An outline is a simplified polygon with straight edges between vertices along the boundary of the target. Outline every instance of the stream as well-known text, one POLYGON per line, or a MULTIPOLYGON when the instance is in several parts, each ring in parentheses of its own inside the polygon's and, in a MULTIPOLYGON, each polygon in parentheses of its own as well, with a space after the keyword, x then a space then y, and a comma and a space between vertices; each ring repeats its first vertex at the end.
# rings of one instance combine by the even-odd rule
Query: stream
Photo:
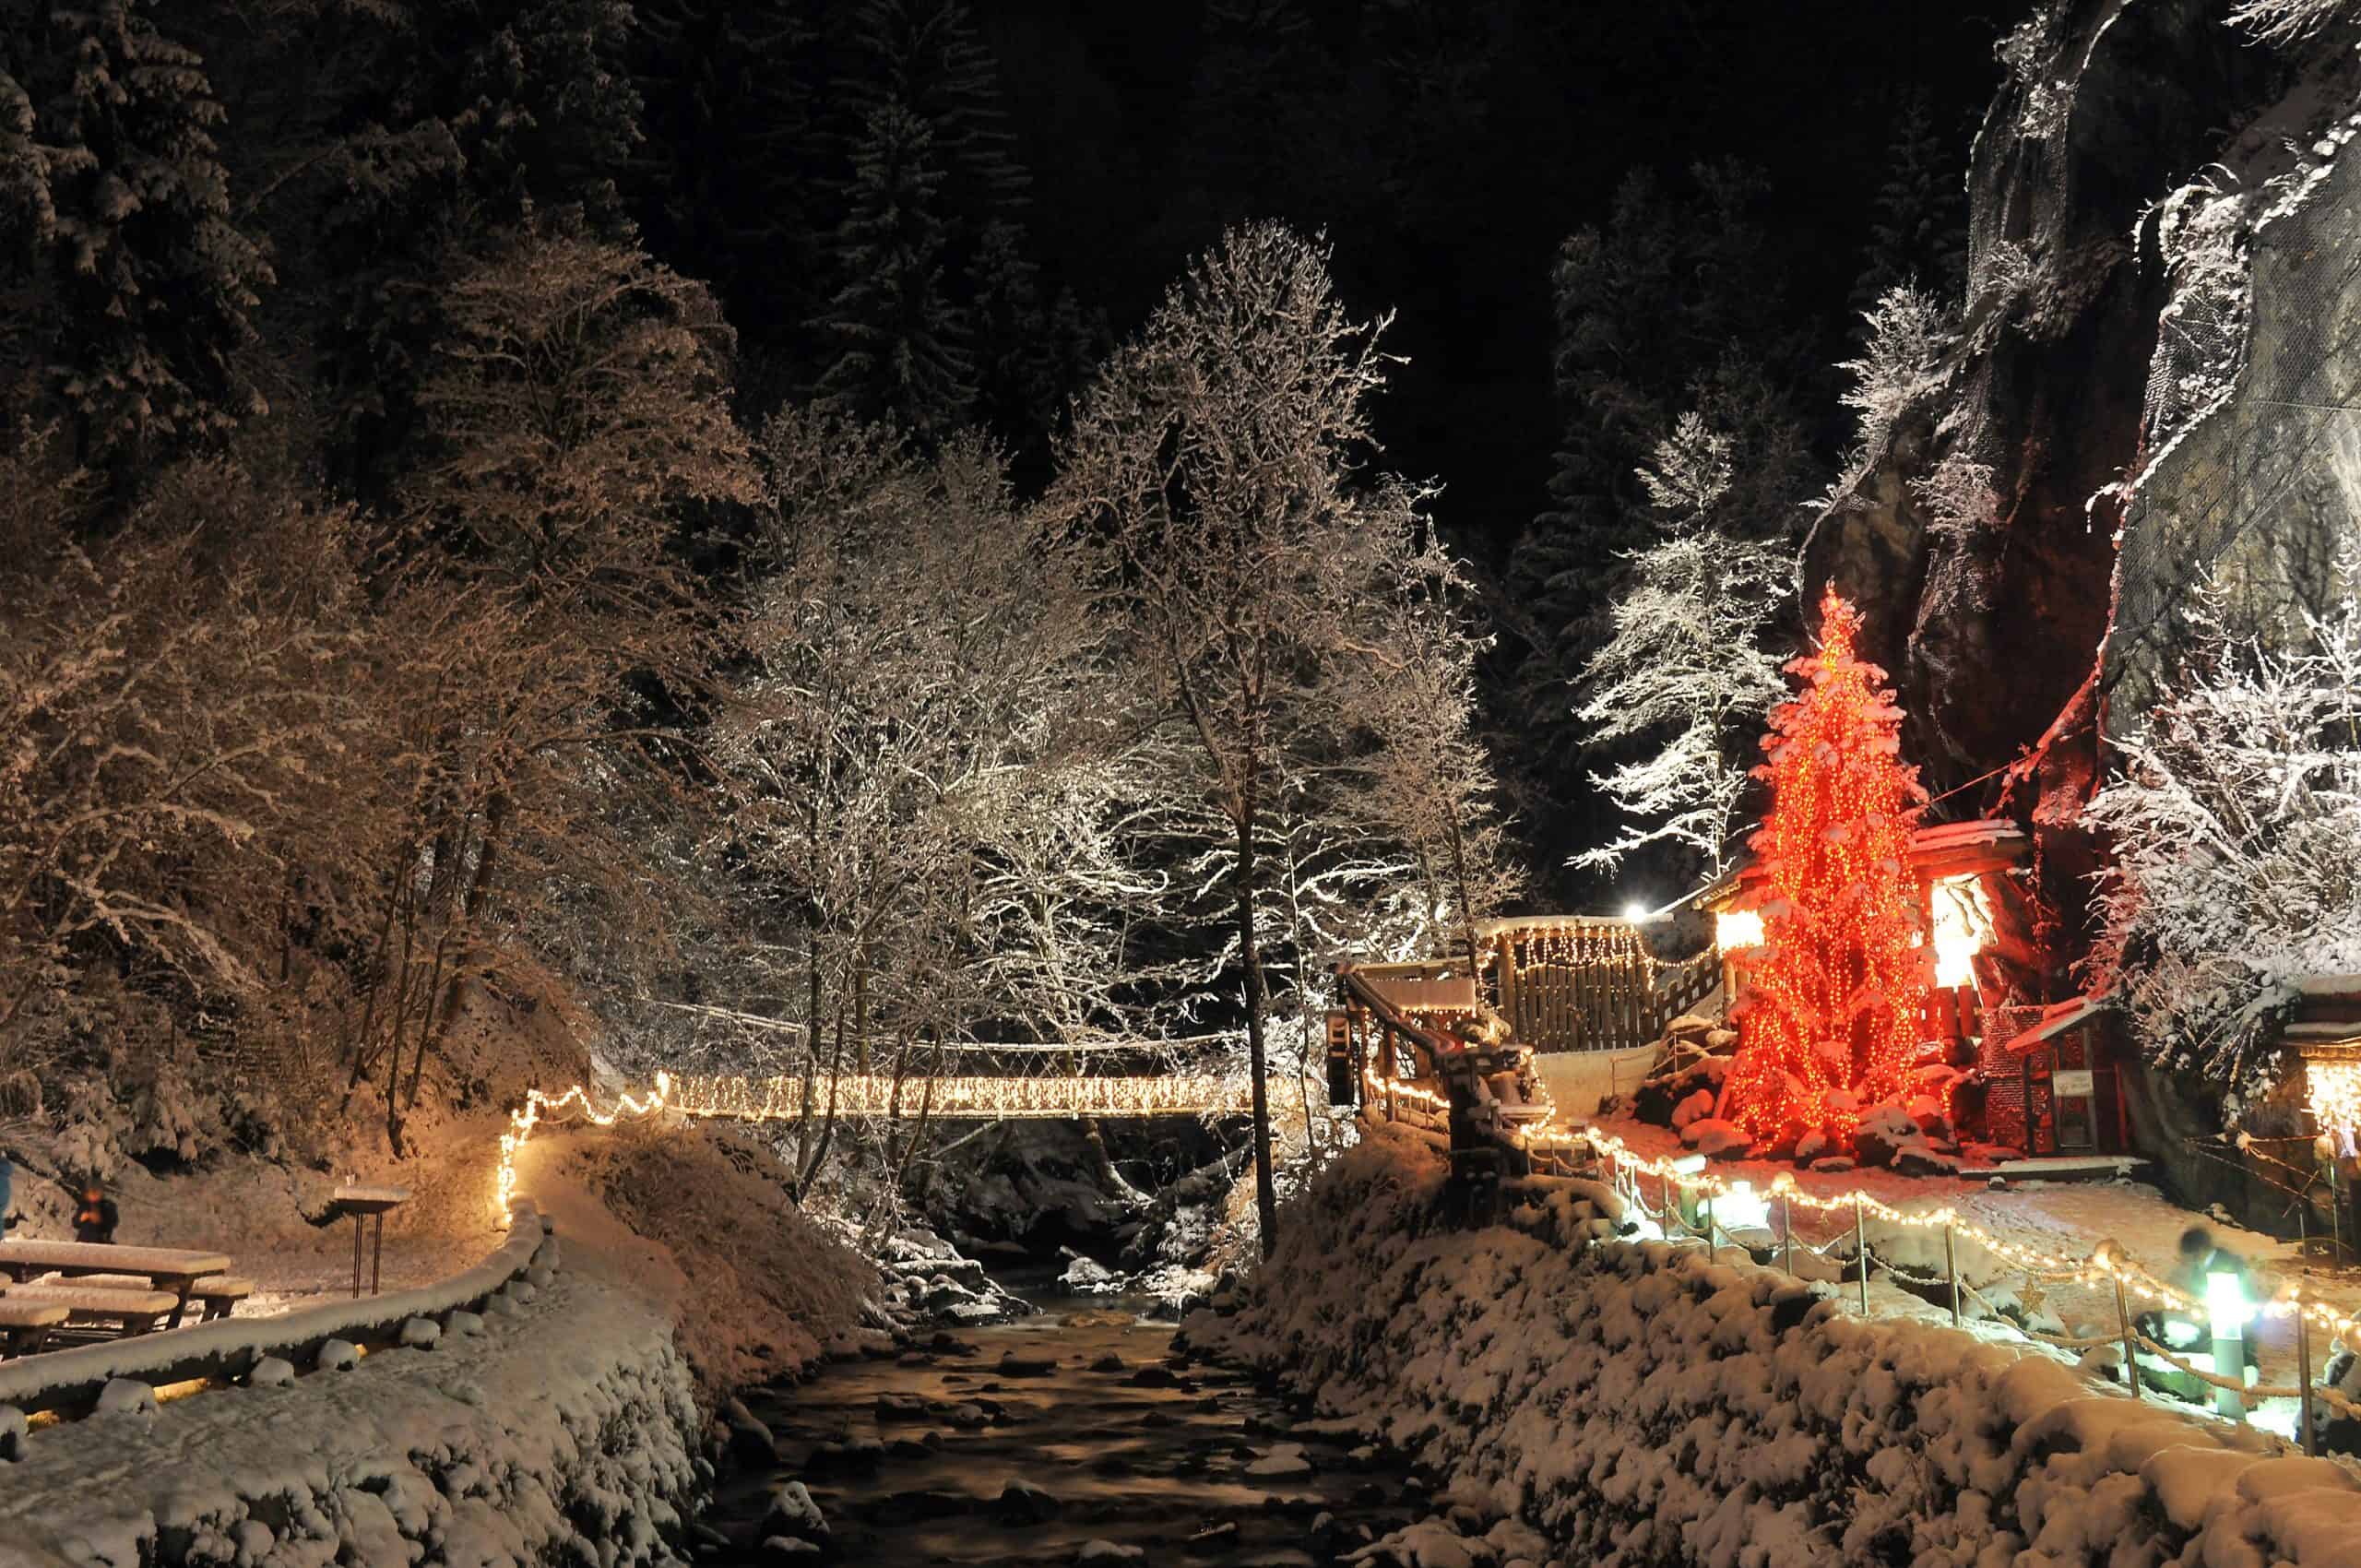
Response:
POLYGON ((721 1487, 706 1521, 734 1542, 733 1562, 819 1562, 763 1546, 773 1491, 789 1478, 802 1481, 827 1518, 829 1560, 849 1565, 1116 1563, 1323 1564, 1425 1513, 1426 1488, 1392 1455, 1336 1439, 1290 1431, 1295 1413, 1245 1375, 1210 1365, 1168 1365, 1173 1325, 1142 1319, 1122 1298, 1045 1301, 1039 1316, 934 1337, 897 1359, 836 1363, 799 1387, 750 1391, 745 1403, 770 1428, 789 1467, 777 1474, 742 1473, 721 1487))

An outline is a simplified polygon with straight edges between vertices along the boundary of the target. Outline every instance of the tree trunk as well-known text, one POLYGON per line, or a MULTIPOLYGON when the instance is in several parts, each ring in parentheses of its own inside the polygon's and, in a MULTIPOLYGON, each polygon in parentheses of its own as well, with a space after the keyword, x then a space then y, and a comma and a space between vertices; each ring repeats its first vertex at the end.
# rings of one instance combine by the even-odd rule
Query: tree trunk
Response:
POLYGON ((460 960, 454 963, 454 971, 434 1011, 426 1035, 421 1040, 416 1067, 409 1087, 408 1108, 414 1110, 424 1062, 430 1051, 439 1054, 459 1006, 461 987, 467 975, 464 959, 469 956, 496 871, 510 814, 510 798, 502 790, 494 793, 489 803, 477 863, 469 882, 457 899, 460 960))
POLYGON ((816 923, 808 941, 808 993, 805 1042, 805 1059, 801 1077, 801 1093, 797 1130, 797 1162, 799 1170, 808 1157, 811 1134, 811 1120, 813 1105, 822 1000, 822 980, 819 941, 816 923))
POLYGON ((1241 959, 1245 976, 1257 1209, 1263 1255, 1267 1259, 1275 1250, 1277 1220, 1266 1079, 1266 1048, 1264 1036, 1265 984, 1254 927, 1255 858, 1254 840, 1255 815, 1251 786, 1245 793, 1239 817, 1239 860, 1236 881, 1241 959))

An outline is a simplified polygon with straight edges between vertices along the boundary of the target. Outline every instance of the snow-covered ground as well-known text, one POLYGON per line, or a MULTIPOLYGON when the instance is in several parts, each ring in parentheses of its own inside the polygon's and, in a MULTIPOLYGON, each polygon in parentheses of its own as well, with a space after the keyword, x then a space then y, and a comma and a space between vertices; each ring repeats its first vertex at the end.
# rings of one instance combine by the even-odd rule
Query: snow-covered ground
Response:
MULTIPOLYGON (((1787 1568, 1839 1562, 2028 1568, 2070 1563, 2244 1568, 2361 1563, 2361 1467, 2304 1457, 2268 1434, 2102 1386, 2044 1348, 1953 1332, 1937 1310, 1880 1286, 1873 1318, 1859 1317, 1845 1294, 1748 1264, 1710 1264, 1698 1247, 1609 1240, 1618 1200, 1593 1183, 1556 1182, 1552 1197, 1489 1229, 1444 1228, 1442 1158, 1414 1136, 1382 1127, 1338 1161, 1291 1210, 1276 1258, 1248 1285, 1184 1324, 1192 1347, 1270 1371, 1315 1402, 1320 1415, 1403 1448, 1464 1495, 1475 1492, 1541 1531, 1564 1564, 1704 1563, 1712 1568, 1787 1568)), ((1502 1562, 1513 1560, 1435 1523, 1396 1555, 1406 1563, 1502 1562)), ((2057 1223, 2089 1218, 2086 1195, 2066 1194, 2057 1223)))
POLYGON ((0 1467, 0 1562, 11 1568, 292 1568, 430 1562, 502 1568, 570 1560, 616 1565, 670 1561, 666 1538, 701 1483, 691 1448, 700 1430, 690 1375, 668 1317, 641 1296, 563 1270, 517 1309, 462 1320, 430 1348, 384 1349, 345 1371, 318 1371, 287 1384, 205 1391, 146 1412, 104 1413, 29 1434, 19 1461, 0 1467))

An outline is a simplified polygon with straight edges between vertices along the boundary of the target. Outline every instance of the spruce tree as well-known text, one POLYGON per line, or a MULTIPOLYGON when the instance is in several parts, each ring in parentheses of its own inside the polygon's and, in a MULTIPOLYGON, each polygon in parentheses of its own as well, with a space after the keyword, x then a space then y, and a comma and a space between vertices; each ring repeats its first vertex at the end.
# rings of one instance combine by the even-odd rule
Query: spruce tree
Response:
POLYGON ((1882 178, 1872 204, 1870 235, 1851 296, 1857 321, 1893 287, 1914 283, 1943 299, 1956 299, 1964 287, 1965 256, 1964 204, 1961 160, 1938 131, 1928 94, 1921 88, 1904 92, 1896 113, 1882 178))
POLYGON ((0 96, 8 124, 6 184, 27 246, 7 261, 20 268, 48 386, 72 415, 79 459, 125 473, 140 457, 219 437, 263 403, 243 360, 262 291, 274 279, 261 245, 233 220, 228 175, 213 136, 224 118, 197 53, 159 31, 140 0, 96 0, 86 9, 50 11, 39 21, 12 11, 5 57, 28 64, 24 78, 0 96))
POLYGON ((1762 745, 1772 800, 1769 817, 1750 841, 1767 875, 1763 944, 1748 969, 1738 1011, 1741 1047, 1720 1099, 1720 1113, 1761 1142, 1783 1145, 1814 1131, 1847 1147, 1864 1111, 1902 1090, 1928 989, 1909 867, 1912 832, 1926 798, 1915 768, 1899 762, 1900 713, 1883 671, 1856 656, 1862 615, 1832 588, 1822 597, 1820 650, 1786 667, 1806 683, 1800 694, 1774 709, 1762 745))
POLYGON ((633 161, 635 204, 649 250, 679 267, 707 279, 729 304, 748 346, 775 350, 817 310, 822 240, 827 231, 818 193, 831 160, 814 108, 818 30, 803 0, 644 0, 637 5, 634 75, 644 103, 646 137, 633 161))
POLYGON ((943 225, 937 205, 943 176, 934 161, 927 125, 899 103, 888 103, 872 115, 855 153, 852 199, 833 244, 842 280, 816 328, 831 354, 816 389, 823 398, 862 420, 892 416, 921 436, 939 438, 967 421, 976 395, 965 315, 945 297, 943 283, 943 225))

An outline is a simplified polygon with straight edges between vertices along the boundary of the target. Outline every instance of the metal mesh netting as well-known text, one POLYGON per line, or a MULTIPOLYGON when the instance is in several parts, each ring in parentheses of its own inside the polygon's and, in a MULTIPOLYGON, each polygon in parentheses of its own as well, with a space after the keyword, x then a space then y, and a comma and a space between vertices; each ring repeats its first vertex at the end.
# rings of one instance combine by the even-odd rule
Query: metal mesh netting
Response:
POLYGON ((2139 481, 2124 520, 2118 605, 2105 656, 2110 729, 2135 731, 2174 663, 2199 588, 2212 576, 2231 629, 2274 640, 2300 623, 2298 611, 2324 609, 2339 550, 2361 535, 2361 184, 2349 152, 2316 173, 2300 204, 2263 224, 2251 244, 2250 293, 2212 275, 2183 290, 2165 317, 2148 386, 2147 442, 2163 452, 2139 481))

